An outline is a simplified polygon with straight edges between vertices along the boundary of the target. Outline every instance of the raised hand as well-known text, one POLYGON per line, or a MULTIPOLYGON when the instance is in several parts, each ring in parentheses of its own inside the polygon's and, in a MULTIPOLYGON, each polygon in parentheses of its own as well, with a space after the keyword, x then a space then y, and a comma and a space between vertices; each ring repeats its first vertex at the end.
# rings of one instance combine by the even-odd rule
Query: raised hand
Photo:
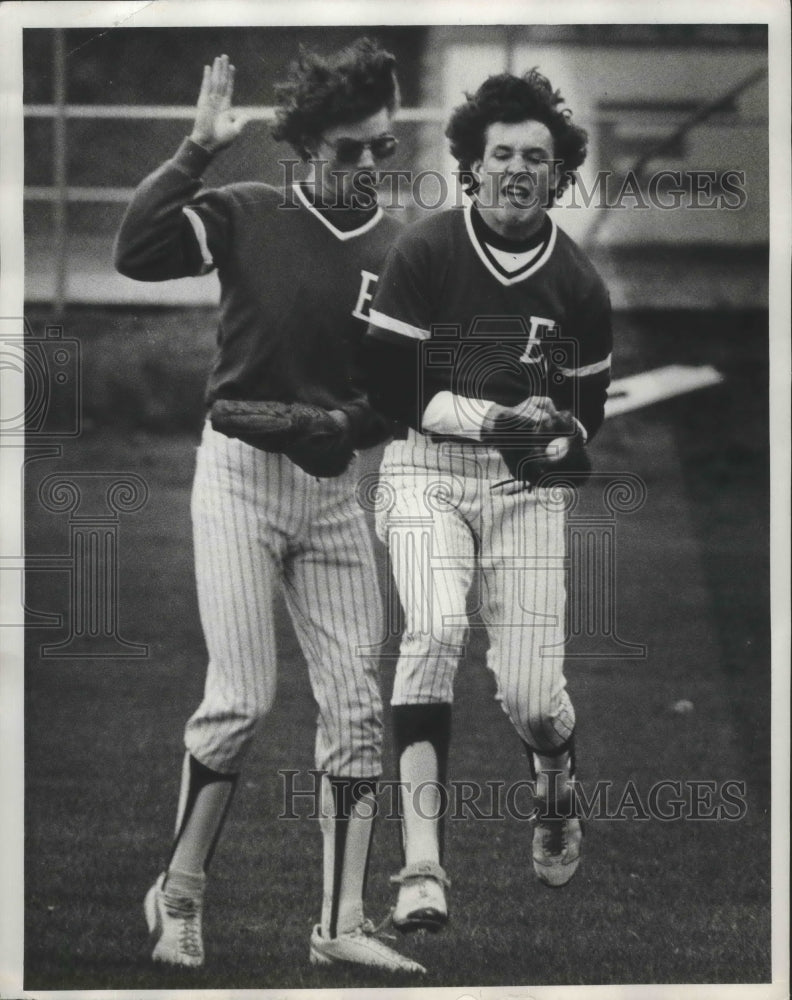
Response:
POLYGON ((248 119, 233 109, 231 105, 233 93, 235 67, 229 64, 229 58, 225 54, 214 59, 212 66, 204 66, 202 82, 197 104, 197 113, 190 138, 211 152, 215 152, 229 145, 237 138, 248 119))

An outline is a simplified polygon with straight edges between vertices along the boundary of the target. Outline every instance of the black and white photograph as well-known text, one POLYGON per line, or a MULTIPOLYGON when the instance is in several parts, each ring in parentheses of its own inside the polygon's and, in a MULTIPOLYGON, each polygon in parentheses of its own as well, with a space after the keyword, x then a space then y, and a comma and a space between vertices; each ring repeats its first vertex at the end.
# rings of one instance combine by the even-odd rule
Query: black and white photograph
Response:
POLYGON ((0 498, 0 778, 2 782, 0 998, 174 995, 361 998, 373 989, 452 1000, 538 1000, 558 996, 780 998, 789 996, 790 50, 790 8, 779 1, 705 3, 341 3, 156 1, 3 4, 0 176, 0 498))

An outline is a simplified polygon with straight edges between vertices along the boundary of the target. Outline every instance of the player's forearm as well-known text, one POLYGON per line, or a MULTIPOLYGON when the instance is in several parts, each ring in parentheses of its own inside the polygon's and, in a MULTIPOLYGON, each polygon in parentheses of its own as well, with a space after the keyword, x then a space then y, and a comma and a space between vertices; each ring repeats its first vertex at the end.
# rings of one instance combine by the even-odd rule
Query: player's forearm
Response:
POLYGON ((447 437, 459 437, 477 441, 482 441, 482 433, 493 410, 498 405, 491 400, 477 399, 459 395, 447 390, 442 390, 434 395, 425 407, 421 420, 421 429, 424 433, 447 437))
POLYGON ((605 395, 603 394, 596 399, 591 399, 587 400, 585 405, 580 407, 580 415, 578 419, 585 429, 587 437, 587 442, 591 442, 599 430, 604 420, 604 411, 605 395))
MULTIPOLYGON (((422 418, 422 429, 424 433, 450 437, 458 437, 481 442, 492 432, 499 419, 506 417, 513 420, 517 418, 535 421, 537 429, 541 429, 543 422, 554 414, 557 408, 548 396, 529 396, 515 405, 507 406, 494 400, 468 397, 448 391, 441 391, 434 396, 427 405, 422 418)), ((586 429, 573 414, 572 420, 581 434, 584 444, 588 439, 586 429)))
POLYGON ((585 428, 589 442, 596 435, 604 419, 604 410, 611 373, 613 338, 610 300, 604 285, 599 284, 579 307, 576 321, 572 324, 569 335, 578 346, 578 351, 573 353, 568 361, 559 366, 552 365, 550 372, 553 398, 558 408, 569 410, 585 428))
POLYGON ((199 274, 202 267, 201 249, 182 209, 194 198, 201 186, 201 176, 212 157, 211 153, 187 138, 175 155, 142 181, 129 204, 116 239, 114 254, 115 267, 122 275, 143 281, 158 281, 199 274))
POLYGON ((607 397, 607 389, 610 382, 610 368, 597 373, 577 378, 567 378, 553 393, 553 398, 557 408, 570 411, 584 428, 589 442, 593 439, 603 423, 605 402, 607 397))

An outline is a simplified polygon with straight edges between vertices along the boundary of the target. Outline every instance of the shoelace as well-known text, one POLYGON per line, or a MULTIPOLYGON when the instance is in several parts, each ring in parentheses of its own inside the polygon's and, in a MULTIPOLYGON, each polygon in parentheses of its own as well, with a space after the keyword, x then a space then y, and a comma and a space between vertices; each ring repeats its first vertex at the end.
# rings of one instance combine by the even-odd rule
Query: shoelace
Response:
POLYGON ((371 946, 376 946, 382 956, 390 963, 395 961, 400 963, 403 968, 408 969, 413 967, 416 963, 400 954, 385 943, 383 939, 396 941, 396 934, 384 934, 384 928, 392 925, 392 919, 393 909, 391 909, 381 923, 376 925, 367 917, 363 922, 353 933, 360 936, 365 936, 369 941, 371 946))
POLYGON ((542 846, 544 850, 551 854, 556 855, 562 854, 566 847, 567 822, 563 819, 546 820, 538 822, 542 832, 542 846))
MULTIPOLYGON (((569 795, 563 795, 556 801, 552 816, 541 815, 537 816, 537 824, 542 832, 542 849, 553 855, 562 855, 567 846, 568 820, 571 809, 572 801, 569 795)), ((544 808, 548 808, 547 803, 544 808)))
POLYGON ((421 966, 397 952, 386 944, 381 938, 385 938, 389 940, 396 940, 396 936, 382 933, 384 929, 392 924, 392 916, 393 910, 391 909, 382 922, 376 926, 370 919, 365 918, 359 926, 349 933, 350 936, 367 938, 370 945, 387 963, 387 967, 391 967, 394 962, 399 964, 403 969, 414 970, 416 966, 421 970, 421 966))
POLYGON ((392 917, 395 908, 391 908, 382 921, 376 925, 369 918, 365 918, 362 924, 353 932, 370 937, 380 937, 389 940, 396 940, 396 935, 384 933, 386 930, 393 927, 392 917))
POLYGON ((188 897, 170 897, 164 896, 165 908, 169 916, 178 920, 180 924, 179 939, 180 948, 188 955, 192 957, 200 957, 201 951, 201 945, 199 924, 200 904, 195 900, 188 897))

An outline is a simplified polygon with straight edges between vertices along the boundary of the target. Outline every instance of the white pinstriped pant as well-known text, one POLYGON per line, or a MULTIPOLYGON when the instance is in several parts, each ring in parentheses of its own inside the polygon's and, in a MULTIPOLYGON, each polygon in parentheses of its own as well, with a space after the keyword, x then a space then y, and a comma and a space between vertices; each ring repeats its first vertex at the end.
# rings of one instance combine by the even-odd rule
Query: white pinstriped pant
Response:
POLYGON ((437 443, 411 430, 406 441, 394 441, 386 447, 381 470, 381 501, 376 533, 388 545, 394 578, 406 618, 392 696, 392 704, 453 702, 453 681, 467 635, 466 597, 478 573, 479 613, 489 633, 487 664, 496 679, 496 696, 521 738, 538 750, 553 750, 569 740, 576 720, 563 675, 565 593, 565 502, 553 503, 547 490, 506 495, 489 487, 511 476, 498 451, 464 443, 437 443))
POLYGON ((259 723, 273 704, 276 686, 276 659, 273 597, 280 583, 299 643, 305 656, 318 712, 315 754, 316 766, 336 776, 371 777, 381 773, 382 709, 376 658, 358 651, 382 640, 382 612, 369 532, 354 492, 357 478, 354 467, 339 478, 316 480, 281 455, 266 453, 218 433, 207 422, 198 452, 192 499, 192 511, 199 610, 209 657, 203 701, 185 727, 185 747, 203 764, 221 773, 237 773, 259 723))

